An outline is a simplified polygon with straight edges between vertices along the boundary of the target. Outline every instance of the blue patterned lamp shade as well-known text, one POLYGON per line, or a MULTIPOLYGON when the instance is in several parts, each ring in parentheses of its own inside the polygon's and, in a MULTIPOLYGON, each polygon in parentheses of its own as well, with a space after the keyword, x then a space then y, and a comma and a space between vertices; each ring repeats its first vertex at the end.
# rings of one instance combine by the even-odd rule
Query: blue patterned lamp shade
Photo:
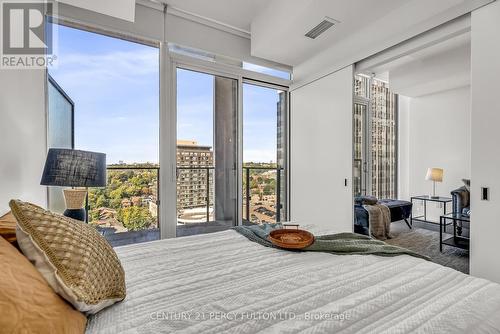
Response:
POLYGON ((40 185, 52 186, 75 187, 102 187, 106 186, 106 154, 102 153, 68 149, 51 148, 48 153, 40 185))

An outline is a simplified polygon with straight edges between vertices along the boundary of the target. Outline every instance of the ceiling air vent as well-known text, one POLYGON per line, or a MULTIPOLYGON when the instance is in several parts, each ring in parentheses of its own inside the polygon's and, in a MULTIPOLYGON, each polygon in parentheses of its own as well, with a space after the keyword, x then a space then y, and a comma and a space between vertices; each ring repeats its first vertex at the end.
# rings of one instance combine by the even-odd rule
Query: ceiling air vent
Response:
POLYGON ((327 17, 325 17, 322 22, 321 22, 316 26, 304 35, 312 39, 315 39, 327 30, 339 22, 331 18, 327 17))

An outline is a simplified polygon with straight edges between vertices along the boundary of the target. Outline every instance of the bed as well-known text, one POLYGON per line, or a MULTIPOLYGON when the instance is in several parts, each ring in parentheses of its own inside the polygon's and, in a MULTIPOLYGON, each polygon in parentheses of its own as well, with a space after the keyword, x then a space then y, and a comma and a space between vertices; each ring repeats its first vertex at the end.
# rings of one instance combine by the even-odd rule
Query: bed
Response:
MULTIPOLYGON (((500 285, 466 275, 449 268, 410 256, 384 257, 369 255, 334 255, 325 253, 291 252, 265 247, 250 241, 233 230, 145 243, 115 248, 126 273, 127 295, 125 300, 108 308, 89 318, 86 330, 87 334, 98 333, 332 333, 461 333, 500 333, 500 285)), ((312 229, 317 235, 323 232, 312 229)))

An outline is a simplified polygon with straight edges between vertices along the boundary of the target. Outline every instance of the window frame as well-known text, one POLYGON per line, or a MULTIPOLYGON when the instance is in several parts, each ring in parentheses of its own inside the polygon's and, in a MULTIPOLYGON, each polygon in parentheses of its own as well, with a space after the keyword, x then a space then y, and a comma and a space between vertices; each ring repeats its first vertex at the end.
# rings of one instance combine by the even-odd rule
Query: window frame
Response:
MULTIPOLYGON (((285 157, 283 166, 278 166, 284 169, 285 193, 284 207, 279 209, 281 210, 280 219, 281 222, 288 220, 290 211, 290 170, 289 172, 290 164, 290 115, 290 93, 289 86, 284 86, 267 82, 264 82, 249 78, 243 77, 241 88, 242 89, 241 96, 243 96, 243 84, 248 84, 271 89, 281 90, 285 92, 286 96, 286 112, 284 116, 285 125, 283 127, 284 133, 285 153, 285 157), (285 216, 285 220, 281 220, 281 216, 285 216)), ((243 162, 243 107, 242 105, 241 120, 242 125, 241 136, 241 158, 243 162)))
MULTIPOLYGON (((291 81, 276 77, 247 70, 238 67, 205 60, 175 53, 169 52, 168 57, 170 61, 168 66, 170 74, 168 81, 170 85, 169 93, 170 99, 168 112, 169 116, 170 126, 168 130, 170 134, 170 151, 171 159, 169 163, 171 171, 170 174, 170 182, 176 183, 176 162, 175 157, 176 151, 177 129, 177 85, 176 70, 178 68, 225 77, 237 80, 238 84, 237 134, 238 140, 237 165, 237 189, 242 189, 243 173, 243 84, 248 83, 270 88, 274 88, 286 91, 287 98, 286 127, 285 131, 286 151, 285 173, 286 189, 286 199, 284 211, 285 217, 289 217, 290 207, 290 174, 289 170, 290 142, 290 124, 289 120, 290 116, 290 93, 289 89, 291 81)), ((176 232, 176 224, 177 220, 176 213, 175 204, 173 204, 174 208, 171 212, 168 221, 170 226, 166 228, 169 232, 166 237, 174 237, 176 232)), ((241 225, 243 221, 243 214, 242 210, 243 200, 243 196, 238 191, 237 202, 237 224, 241 225)), ((175 185, 172 191, 168 192, 168 196, 166 200, 170 203, 176 203, 176 190, 175 185)))
MULTIPOLYGON (((162 40, 149 39, 113 28, 94 24, 89 24, 70 18, 56 15, 48 17, 50 23, 68 27, 157 48, 159 52, 159 171, 159 183, 158 200, 160 239, 176 237, 176 138, 177 134, 176 99, 176 68, 181 67, 186 69, 234 79, 238 80, 238 111, 237 115, 238 147, 237 159, 238 163, 237 190, 242 188, 242 159, 243 147, 242 143, 243 81, 248 80, 255 84, 276 88, 287 92, 286 133, 286 196, 285 215, 289 218, 290 208, 290 88, 293 81, 244 69, 233 64, 215 61, 209 61, 170 51, 168 41, 162 40)), ((237 211, 237 223, 242 224, 242 196, 238 196, 237 211)), ((46 110, 47 115, 48 91, 46 84, 45 90, 46 110)), ((44 73, 48 78, 48 68, 44 73)))

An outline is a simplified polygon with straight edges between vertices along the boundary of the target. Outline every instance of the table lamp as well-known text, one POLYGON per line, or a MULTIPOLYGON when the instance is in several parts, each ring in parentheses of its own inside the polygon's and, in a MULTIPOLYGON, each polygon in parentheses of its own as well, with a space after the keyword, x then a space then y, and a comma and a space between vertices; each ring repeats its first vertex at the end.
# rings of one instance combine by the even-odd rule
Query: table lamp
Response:
POLYGON ((439 196, 436 196, 436 182, 442 182, 443 178, 443 169, 439 168, 428 168, 425 180, 433 181, 433 193, 431 197, 432 198, 439 198, 439 196))
POLYGON ((70 189, 64 189, 63 191, 66 205, 66 209, 63 214, 74 219, 85 221, 86 215, 86 211, 84 205, 88 190, 87 187, 101 187, 106 186, 106 155, 102 153, 68 149, 51 148, 48 152, 47 157, 40 184, 48 186, 52 186, 73 187, 70 189), (81 187, 77 190, 75 187, 81 187))

